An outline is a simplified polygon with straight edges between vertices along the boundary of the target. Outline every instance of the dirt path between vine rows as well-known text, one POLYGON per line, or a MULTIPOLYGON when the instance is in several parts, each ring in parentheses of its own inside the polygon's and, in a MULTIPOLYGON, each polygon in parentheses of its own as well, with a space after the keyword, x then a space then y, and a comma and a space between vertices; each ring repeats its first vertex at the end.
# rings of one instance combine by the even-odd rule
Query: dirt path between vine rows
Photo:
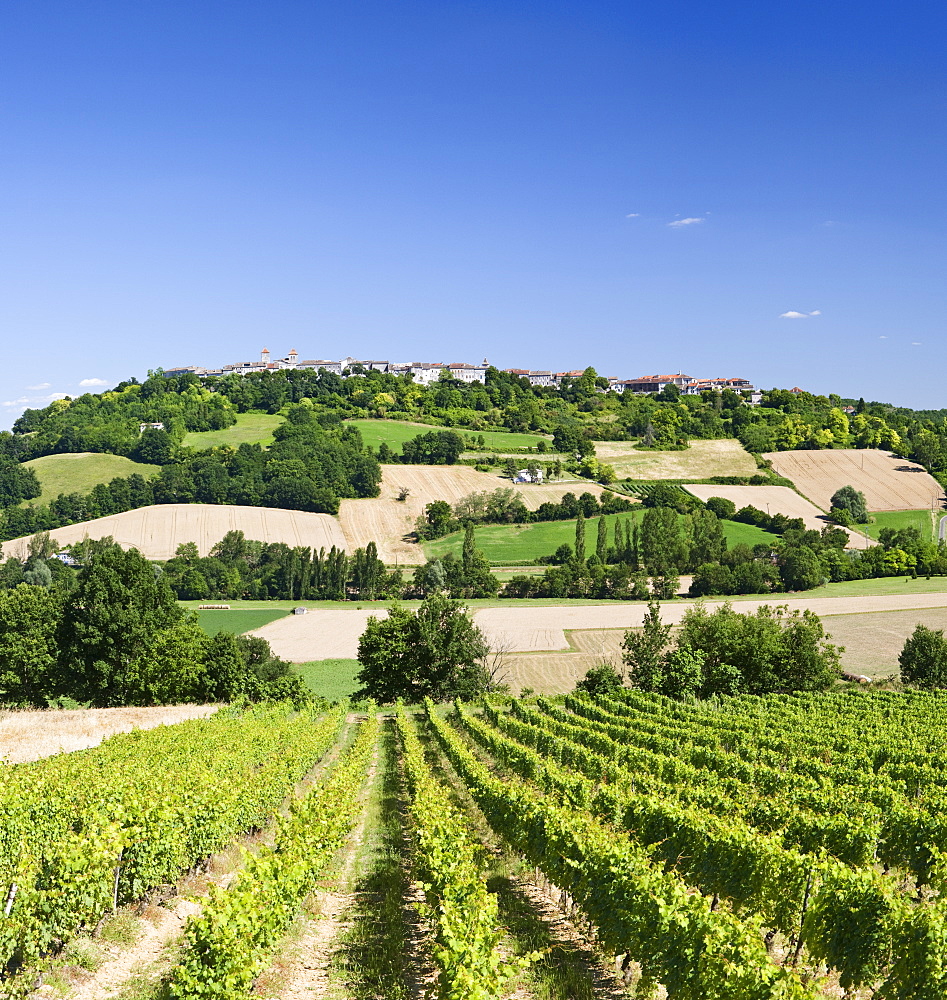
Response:
MULTIPOLYGON (((106 961, 86 980, 78 983, 68 995, 69 1000, 106 1000, 119 994, 133 978, 145 976, 154 980, 168 971, 166 948, 180 938, 188 918, 200 914, 203 902, 214 884, 226 888, 238 875, 244 860, 242 848, 252 851, 264 844, 272 844, 275 834, 275 823, 271 821, 263 832, 241 837, 231 846, 209 859, 206 872, 188 877, 177 884, 174 901, 166 903, 146 903, 142 906, 138 937, 128 946, 117 945, 108 948, 106 961)), ((294 794, 299 795, 321 778, 338 757, 346 744, 355 716, 350 714, 336 741, 300 782, 294 787, 294 794)), ((33 995, 38 998, 44 995, 42 991, 33 995)), ((285 812, 285 802, 279 812, 285 812)))
POLYGON ((281 1000, 306 1000, 306 998, 326 996, 335 991, 330 982, 329 970, 336 942, 350 921, 355 905, 354 878, 356 866, 366 834, 368 814, 368 802, 378 770, 379 750, 378 745, 366 774, 366 780, 361 793, 362 808, 358 822, 342 850, 338 865, 332 874, 331 885, 317 890, 309 903, 313 911, 305 922, 305 929, 295 945, 295 958, 288 983, 280 992, 281 1000))

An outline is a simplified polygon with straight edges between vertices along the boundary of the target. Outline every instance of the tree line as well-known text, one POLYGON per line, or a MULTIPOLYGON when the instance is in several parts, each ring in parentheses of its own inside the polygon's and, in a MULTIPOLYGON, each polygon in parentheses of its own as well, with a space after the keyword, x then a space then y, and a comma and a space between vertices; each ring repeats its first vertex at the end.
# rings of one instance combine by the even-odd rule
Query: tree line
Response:
POLYGON ((24 706, 71 705, 113 706, 292 698, 298 702, 309 698, 300 677, 290 672, 290 665, 274 656, 265 640, 223 633, 209 638, 198 624, 196 615, 181 608, 165 578, 135 550, 125 550, 108 539, 82 542, 75 550, 82 564, 76 573, 63 573, 59 583, 20 583, 0 591, 0 699, 4 704, 24 706))

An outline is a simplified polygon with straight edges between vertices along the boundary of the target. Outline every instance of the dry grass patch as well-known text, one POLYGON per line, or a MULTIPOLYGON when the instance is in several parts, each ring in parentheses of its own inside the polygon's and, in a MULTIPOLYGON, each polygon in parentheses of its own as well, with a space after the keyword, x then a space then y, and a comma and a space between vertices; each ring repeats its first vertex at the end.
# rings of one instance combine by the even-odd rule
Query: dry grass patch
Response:
POLYGON ((906 640, 919 623, 933 629, 947 630, 947 608, 922 609, 829 616, 823 618, 824 627, 831 637, 832 642, 846 647, 841 657, 843 666, 849 671, 877 678, 898 674, 898 657, 906 640))
POLYGON ((636 449, 630 442, 595 442, 596 457, 613 467, 618 478, 697 480, 720 476, 752 476, 758 472, 755 461, 736 439, 692 440, 687 450, 662 452, 636 449))
POLYGON ((10 711, 0 714, 0 757, 13 764, 32 761, 61 752, 70 752, 96 746, 109 736, 135 729, 149 729, 164 725, 172 725, 189 719, 206 717, 217 711, 218 705, 177 705, 156 707, 61 710, 10 711))
POLYGON ((931 509, 933 503, 939 505, 944 496, 944 488, 919 465, 875 449, 840 449, 816 451, 805 450, 768 453, 764 457, 770 460, 776 473, 791 480, 804 495, 826 511, 830 508, 832 495, 841 487, 849 484, 865 495, 868 510, 875 511, 921 509, 931 509))
MULTIPOLYGON (((282 542, 290 546, 306 546, 315 549, 336 547, 347 549, 347 542, 337 520, 329 515, 271 508, 230 505, 190 504, 168 504, 150 506, 52 530, 49 535, 61 546, 77 543, 87 537, 95 539, 110 536, 124 548, 136 548, 149 560, 164 560, 173 557, 178 546, 185 542, 196 542, 202 555, 207 555, 212 547, 230 530, 240 530, 250 539, 271 543, 282 542)), ((31 535, 4 543, 3 552, 6 557, 13 555, 21 559, 26 558, 31 535)))

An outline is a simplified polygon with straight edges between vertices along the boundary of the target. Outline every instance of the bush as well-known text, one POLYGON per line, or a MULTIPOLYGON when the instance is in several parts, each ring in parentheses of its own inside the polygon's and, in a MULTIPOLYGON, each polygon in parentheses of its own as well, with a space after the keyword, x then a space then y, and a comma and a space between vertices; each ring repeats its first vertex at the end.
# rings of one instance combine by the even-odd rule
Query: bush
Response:
POLYGON ((932 630, 918 623, 914 632, 906 641, 899 658, 901 677, 904 682, 924 689, 947 688, 947 641, 942 630, 932 630))
POLYGON ((594 696, 606 696, 620 690, 623 686, 621 674, 609 663, 603 663, 590 669, 582 680, 577 683, 576 689, 594 696))
POLYGON ((736 506, 734 502, 726 498, 714 496, 709 498, 704 505, 720 519, 731 519, 736 512, 736 506))

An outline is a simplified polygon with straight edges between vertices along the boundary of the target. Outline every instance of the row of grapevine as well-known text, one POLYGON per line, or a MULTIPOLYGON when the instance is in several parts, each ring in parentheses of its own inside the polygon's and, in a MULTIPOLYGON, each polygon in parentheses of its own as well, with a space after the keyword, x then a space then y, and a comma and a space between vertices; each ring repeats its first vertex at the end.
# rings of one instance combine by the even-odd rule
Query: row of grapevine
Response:
POLYGON ((655 866, 645 851, 580 809, 560 803, 529 784, 494 776, 464 745, 458 734, 428 705, 427 718, 444 750, 495 829, 552 881, 570 891, 595 925, 602 945, 616 954, 630 954, 642 967, 644 985, 662 982, 671 1000, 797 1000, 815 995, 790 970, 778 967, 768 957, 761 924, 752 917, 744 919, 724 909, 713 910, 707 900, 690 892, 680 880, 655 866))
MULTIPOLYGON (((208 719, 112 737, 96 748, 6 768, 0 778, 0 885, 6 905, 0 924, 0 962, 8 975, 35 962, 86 926, 94 925, 115 906, 140 897, 152 887, 178 879, 182 871, 229 845, 239 833, 264 825, 296 782, 337 739, 345 714, 338 708, 324 717, 281 705, 240 711, 223 710, 208 719)), ((8 981, 5 991, 14 996, 20 987, 8 981)))
POLYGON ((396 721, 401 740, 403 762, 410 798, 416 846, 415 864, 430 908, 429 915, 434 928, 433 957, 438 970, 438 1000, 494 1000, 505 995, 504 989, 517 967, 502 959, 497 947, 502 938, 496 895, 487 890, 479 861, 481 852, 467 834, 465 820, 452 804, 446 790, 431 774, 414 725, 399 708, 396 721))
POLYGON ((246 996, 268 961, 270 951, 290 925, 302 903, 349 834, 355 822, 360 806, 358 795, 377 744, 378 724, 374 713, 360 727, 354 744, 323 782, 292 803, 289 814, 278 821, 275 845, 251 856, 229 888, 213 887, 200 915, 189 921, 185 929, 185 953, 170 978, 170 996, 177 1000, 246 996))
MULTIPOLYGON (((752 912, 764 925, 803 939, 810 954, 837 970, 843 986, 862 985, 876 981, 888 966, 895 943, 913 922, 915 908, 898 890, 897 884, 869 868, 851 869, 830 858, 812 858, 784 848, 776 838, 756 833, 734 818, 720 818, 670 802, 608 786, 597 788, 587 780, 576 795, 576 778, 530 748, 478 720, 459 704, 457 715, 469 733, 500 762, 549 791, 567 792, 576 806, 585 807, 639 843, 654 860, 706 895, 714 894, 730 901, 738 912, 752 912), (844 938, 836 929, 846 927, 844 938)), ((488 712, 493 722, 503 729, 502 713, 488 712)), ((934 954, 927 959, 939 957, 940 945, 931 941, 934 954)), ((528 740, 532 736, 525 728, 518 732, 528 740)))
POLYGON ((824 831, 832 835, 832 841, 822 845, 845 860, 853 860, 851 852, 874 855, 887 867, 909 871, 917 883, 939 887, 947 881, 947 867, 943 864, 939 847, 947 834, 947 797, 938 789, 899 788, 885 776, 866 772, 855 786, 848 772, 840 775, 840 786, 833 783, 834 772, 829 768, 820 780, 782 772, 768 764, 757 765, 742 759, 736 766, 725 750, 689 745, 687 730, 660 737, 644 732, 637 720, 625 720, 609 711, 608 704, 570 696, 566 701, 573 713, 565 719, 561 710, 545 705, 547 712, 559 719, 591 730, 611 742, 622 759, 629 764, 635 746, 671 760, 729 779, 728 794, 745 808, 762 794, 758 822, 800 837, 813 848, 824 831), (799 804, 817 817, 815 824, 796 812, 791 820, 781 812, 781 803, 794 811, 799 804), (847 838, 839 839, 839 817, 844 817, 847 838), (835 823, 825 820, 835 815, 835 823))

